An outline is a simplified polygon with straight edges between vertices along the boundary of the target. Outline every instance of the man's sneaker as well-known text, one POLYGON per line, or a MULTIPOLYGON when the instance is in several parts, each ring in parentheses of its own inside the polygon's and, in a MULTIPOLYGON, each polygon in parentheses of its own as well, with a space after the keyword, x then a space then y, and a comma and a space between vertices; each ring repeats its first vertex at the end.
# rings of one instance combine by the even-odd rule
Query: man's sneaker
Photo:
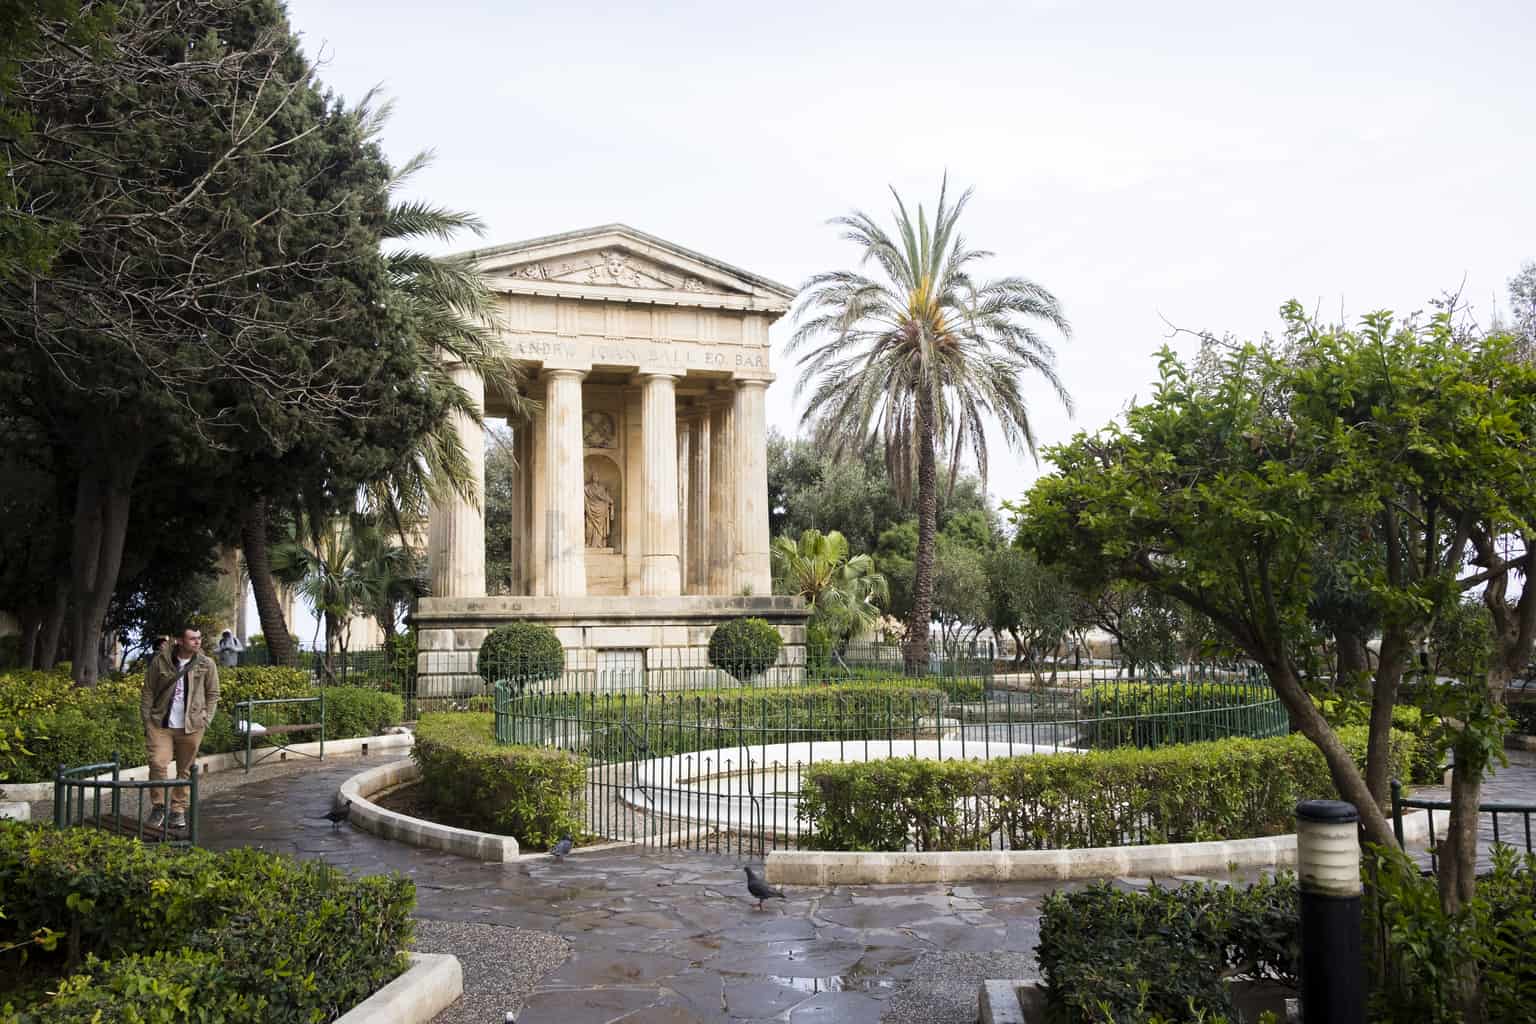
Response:
POLYGON ((146 827, 159 829, 164 826, 166 819, 166 808, 162 805, 156 805, 152 809, 145 821, 146 827))
POLYGON ((187 826, 186 812, 178 810, 171 811, 167 820, 167 827, 171 830, 185 830, 187 826))

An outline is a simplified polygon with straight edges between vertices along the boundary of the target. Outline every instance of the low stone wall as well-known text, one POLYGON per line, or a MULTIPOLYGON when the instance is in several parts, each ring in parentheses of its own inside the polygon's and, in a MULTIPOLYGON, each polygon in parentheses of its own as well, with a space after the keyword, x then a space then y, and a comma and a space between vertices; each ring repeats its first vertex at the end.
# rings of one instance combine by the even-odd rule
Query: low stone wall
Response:
POLYGON ((339 799, 351 801, 350 822, 359 828, 379 836, 422 848, 435 849, 484 861, 506 862, 519 860, 519 846, 516 838, 456 828, 408 816, 377 805, 369 798, 418 779, 421 773, 414 761, 406 759, 375 767, 350 778, 340 786, 339 799))
MULTIPOLYGON (((834 885, 944 882, 1059 881, 1213 873, 1232 869, 1294 866, 1296 859, 1296 835, 1288 835, 1224 841, 1039 851, 979 851, 916 853, 773 851, 767 856, 766 877, 771 883, 828 887, 834 885)), ((1404 816, 1404 834, 1409 843, 1424 840, 1430 831, 1427 812, 1417 811, 1404 816)))
MULTIPOLYGON (((408 732, 402 733, 324 741, 325 752, 329 755, 361 754, 408 749, 414 744, 414 736, 408 732)), ((22 784, 0 783, 0 793, 6 800, 23 801, 52 801, 54 793, 54 782, 23 783, 22 784)), ((210 754, 197 758, 198 773, 202 775, 244 768, 244 750, 237 753, 210 754)), ((147 764, 120 770, 119 777, 123 780, 144 780, 149 778, 147 764)), ((296 754, 318 755, 320 742, 292 744, 289 749, 296 754)), ((254 746, 253 757, 258 757, 271 747, 254 746)), ((98 780, 110 781, 112 775, 108 773, 93 777, 98 780)), ((266 763, 277 763, 287 757, 284 753, 266 763)))
POLYGON ((411 965, 406 972, 336 1020, 334 1024, 425 1024, 460 997, 463 991, 463 971, 457 957, 447 954, 410 953, 411 965))

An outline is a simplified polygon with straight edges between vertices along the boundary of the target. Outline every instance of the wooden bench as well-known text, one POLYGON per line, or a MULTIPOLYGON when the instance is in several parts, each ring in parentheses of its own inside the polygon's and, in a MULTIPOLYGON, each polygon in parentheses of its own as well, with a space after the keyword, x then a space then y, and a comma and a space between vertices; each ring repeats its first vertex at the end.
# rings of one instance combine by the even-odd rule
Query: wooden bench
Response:
POLYGON ((244 770, 248 773, 254 763, 259 763, 277 754, 284 759, 288 753, 323 760, 325 736, 325 700, 323 689, 317 697, 285 698, 240 701, 235 704, 235 729, 245 734, 244 770), (318 704, 318 721, 265 725, 255 721, 255 726, 260 729, 259 733, 252 727, 255 707, 271 705, 318 704), (314 754, 294 749, 294 741, 282 738, 319 730, 319 752, 314 754), (254 741, 257 736, 277 737, 259 758, 253 758, 254 741))

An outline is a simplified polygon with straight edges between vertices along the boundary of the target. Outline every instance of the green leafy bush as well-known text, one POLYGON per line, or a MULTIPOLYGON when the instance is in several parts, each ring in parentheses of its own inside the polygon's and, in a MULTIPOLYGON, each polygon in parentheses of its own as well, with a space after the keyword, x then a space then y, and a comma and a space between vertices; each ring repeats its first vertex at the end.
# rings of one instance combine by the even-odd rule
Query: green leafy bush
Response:
POLYGON ((412 756, 420 768, 423 793, 446 823, 516 838, 520 844, 533 849, 546 849, 567 833, 578 834, 583 831, 586 778, 585 764, 575 755, 549 747, 498 745, 493 738, 493 714, 466 712, 425 714, 419 722, 412 756))
MULTIPOLYGON (((411 931, 414 884, 398 876, 352 878, 321 863, 301 862, 246 848, 220 853, 199 849, 173 851, 88 829, 62 830, 0 820, 0 890, 6 910, 0 921, 0 948, 44 932, 67 937, 49 949, 34 944, 25 950, 29 972, 62 975, 77 970, 88 954, 109 962, 85 967, 90 980, 65 987, 72 995, 55 1019, 46 1005, 32 1008, 39 1021, 90 1019, 68 1015, 72 1005, 91 1005, 85 989, 138 991, 158 985, 174 989, 199 973, 199 964, 174 965, 164 958, 137 982, 132 967, 115 968, 119 958, 183 949, 222 959, 221 982, 237 993, 267 1000, 261 1020, 293 1023, 332 1019, 400 973, 411 931)), ((21 978, 19 951, 0 955, 0 977, 21 978)), ((241 1002, 218 994, 218 1003, 239 1009, 241 1002)))
POLYGON ((909 741, 915 736, 932 737, 934 719, 945 715, 946 697, 941 691, 900 680, 799 687, 749 687, 635 694, 558 693, 526 695, 508 702, 514 740, 541 743, 546 735, 581 736, 580 750, 600 760, 651 757, 750 744, 842 739, 849 741, 909 741))
POLYGON ((564 650, 554 630, 541 624, 528 622, 516 622, 492 630, 481 644, 477 665, 480 676, 489 684, 508 679, 520 688, 532 683, 559 679, 565 664, 564 650))
MULTIPOLYGON (((855 763, 816 763, 802 770, 799 819, 814 830, 801 844, 817 849, 878 851, 986 849, 998 832, 1012 849, 1061 849, 1246 838, 1291 832, 1296 801, 1335 796, 1334 786, 1321 753, 1301 735, 1256 740, 1238 739, 1142 750, 1134 748, 973 761, 934 761, 903 758, 855 763)), ((1395 770, 1405 771, 1414 748, 1410 736, 1393 733, 1395 770)), ((1361 763, 1367 746, 1364 729, 1345 729, 1340 738, 1361 763)))
MULTIPOLYGON (((1448 759, 1448 733, 1440 717, 1410 704, 1399 703, 1393 707, 1392 728, 1414 737, 1415 751, 1407 774, 1397 777, 1417 785, 1436 785, 1441 783, 1445 764, 1448 759)), ((1336 728, 1369 725, 1370 707, 1368 702, 1337 697, 1329 697, 1315 701, 1329 723, 1336 728)))
POLYGON ((1384 962, 1380 982, 1372 993, 1371 1020, 1383 1024, 1463 1024, 1460 983, 1470 974, 1480 979, 1484 1021, 1529 1020, 1536 1001, 1536 964, 1530 955, 1536 948, 1536 857, 1519 855, 1507 845, 1493 848, 1491 870, 1477 878, 1474 897, 1452 916, 1443 911, 1435 877, 1422 877, 1416 865, 1401 853, 1376 849, 1367 872, 1374 884, 1367 887, 1366 921, 1381 924, 1366 929, 1367 942, 1376 943, 1386 935, 1386 946, 1372 952, 1384 962))
POLYGON ((59 982, 56 996, 41 1005, 1 1018, 7 1024, 101 1024, 106 1021, 135 1024, 258 1024, 271 1018, 265 994, 240 990, 240 965, 231 963, 219 954, 164 950, 151 954, 133 954, 106 961, 89 956, 80 972, 59 982))
MULTIPOLYGON (((0 781, 29 782, 50 780, 59 766, 109 762, 116 752, 125 766, 143 765, 147 761, 140 712, 141 675, 101 683, 91 688, 77 688, 69 678, 54 672, 11 672, 0 676, 0 781)), ((203 753, 221 753, 244 748, 245 736, 233 726, 239 701, 317 696, 304 671, 288 668, 261 666, 220 669, 221 696, 218 712, 205 733, 201 748, 203 753)), ((405 711, 399 697, 360 688, 339 687, 327 689, 327 739, 377 735, 385 726, 399 723, 405 711)), ((315 721, 319 709, 311 705, 270 705, 257 708, 255 718, 265 726, 315 721)))
POLYGON ((1100 749, 1126 746, 1149 747, 1218 739, 1233 735, 1283 735, 1289 731, 1287 715, 1271 688, 1249 684, 1201 682, 1115 682, 1094 685, 1080 692, 1077 711, 1086 721, 1083 744, 1100 749))
POLYGON ((1513 731, 1520 734, 1529 735, 1536 735, 1536 699, 1525 699, 1510 702, 1508 708, 1513 724, 1513 731))
POLYGON ((1284 875, 1245 888, 1204 883, 1167 889, 1154 885, 1146 892, 1126 892, 1105 881, 1076 891, 1055 891, 1043 904, 1037 953, 1052 1019, 1069 1024, 1139 1024, 1150 1019, 1191 1020, 1201 1014, 1239 1019, 1225 982, 1231 980, 1268 981, 1291 987, 1298 985, 1298 895, 1294 876, 1284 875))
POLYGON ((358 686, 327 687, 324 691, 326 723, 326 735, 328 739, 380 735, 384 729, 400 723, 404 715, 404 700, 395 694, 358 686))
POLYGON ((712 631, 708 647, 708 659, 710 664, 726 672, 739 681, 745 681, 763 673, 776 662, 783 641, 777 629, 761 618, 733 618, 720 624, 712 631))

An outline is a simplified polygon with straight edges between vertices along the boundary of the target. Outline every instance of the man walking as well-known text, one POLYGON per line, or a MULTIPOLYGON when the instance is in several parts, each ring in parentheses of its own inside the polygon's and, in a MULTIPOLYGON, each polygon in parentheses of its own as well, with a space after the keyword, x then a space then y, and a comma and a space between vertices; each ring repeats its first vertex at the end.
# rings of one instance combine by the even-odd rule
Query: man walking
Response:
MULTIPOLYGON (((174 643, 165 643, 146 669, 141 701, 151 780, 170 778, 170 762, 175 759, 178 779, 188 778, 205 730, 216 710, 220 694, 217 668, 214 661, 201 653, 201 633, 195 628, 182 628, 174 643)), ((166 789, 150 788, 152 810, 146 824, 152 828, 185 829, 188 793, 184 786, 170 790, 170 808, 167 816, 166 789)))

